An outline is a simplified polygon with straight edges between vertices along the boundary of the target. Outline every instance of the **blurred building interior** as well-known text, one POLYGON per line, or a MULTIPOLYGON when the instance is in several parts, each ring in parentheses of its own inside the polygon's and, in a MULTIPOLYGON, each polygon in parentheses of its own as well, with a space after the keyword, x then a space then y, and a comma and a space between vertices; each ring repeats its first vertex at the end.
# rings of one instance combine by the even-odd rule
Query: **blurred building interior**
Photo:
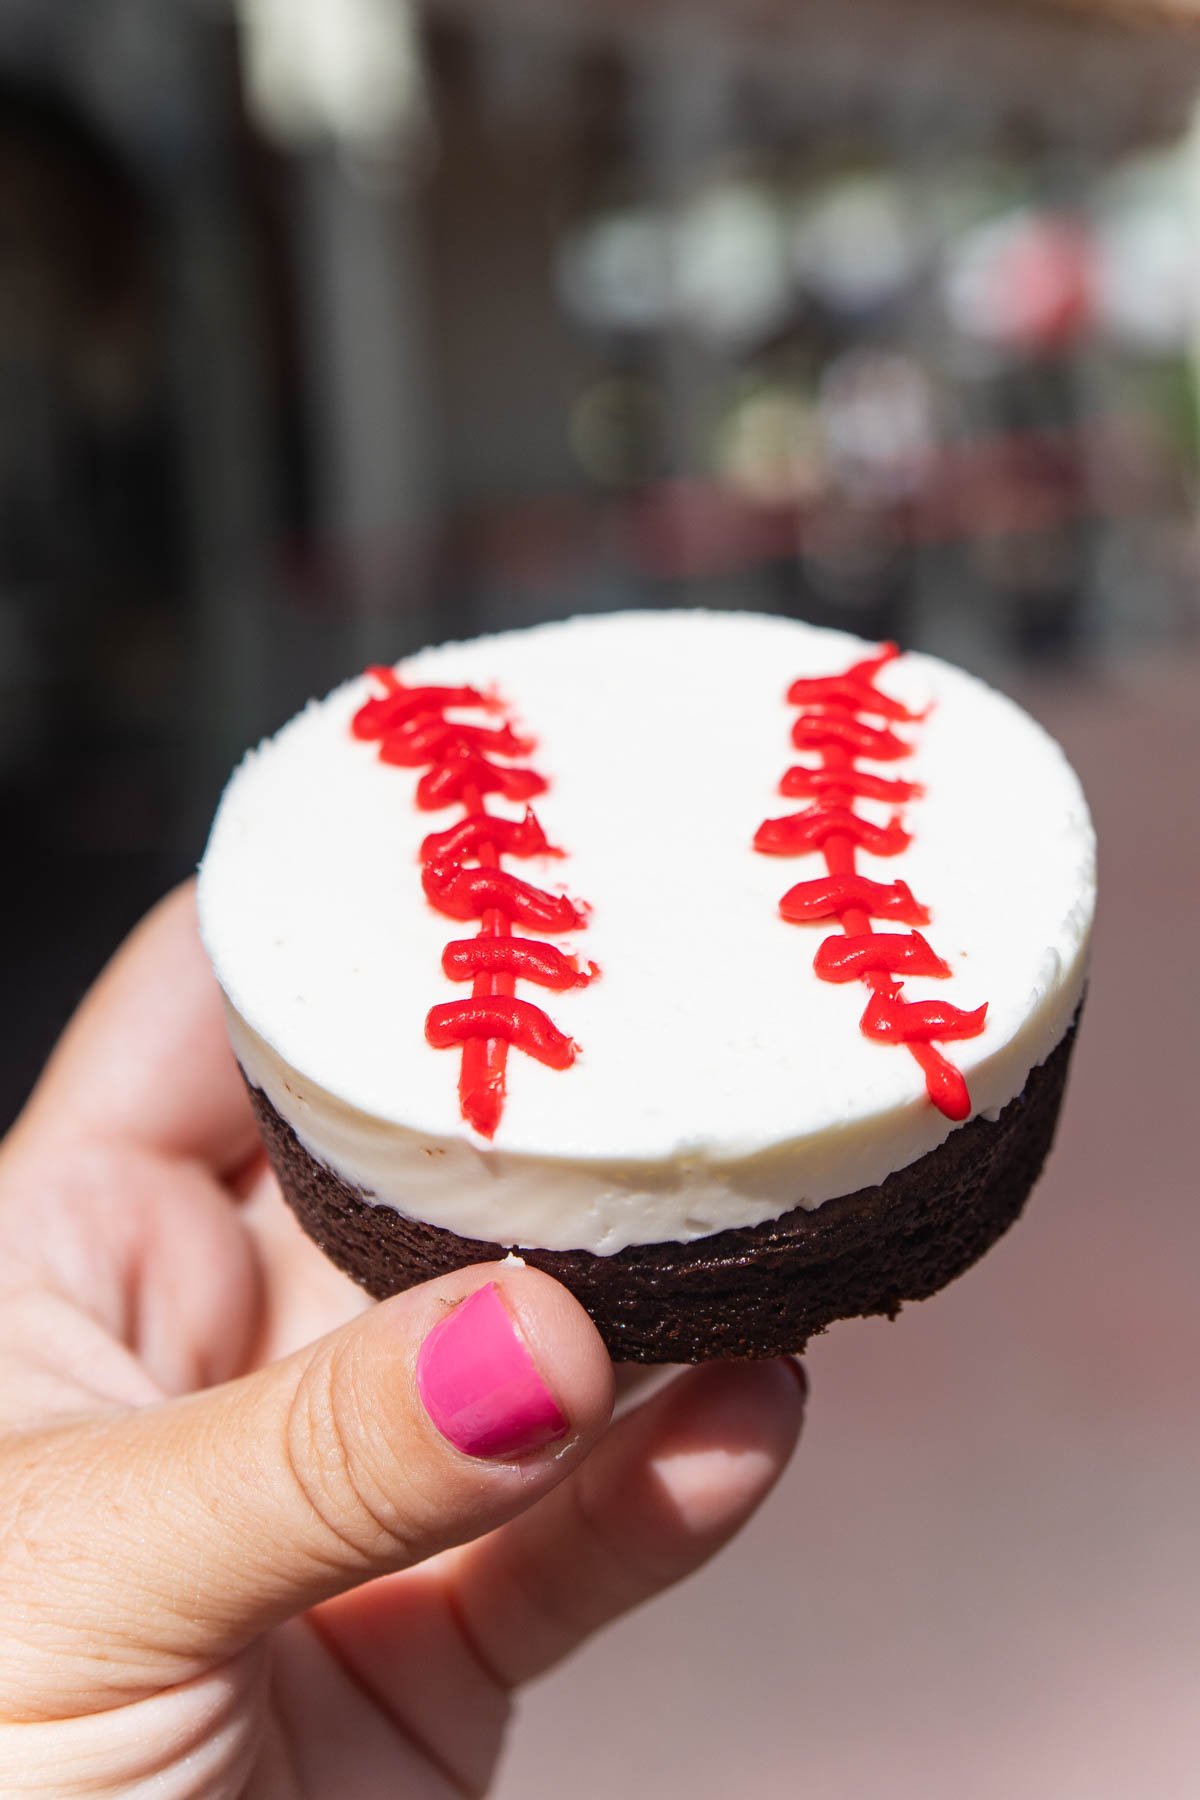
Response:
POLYGON ((10 1113, 86 974, 145 902, 195 861, 220 780, 243 746, 371 657, 394 658, 423 641, 592 608, 709 603, 789 612, 933 648, 998 677, 1030 663, 1087 664, 1195 634, 1196 45, 1165 26, 1139 32, 1033 6, 1026 15, 886 5, 729 13, 356 0, 182 0, 9 0, 0 15, 0 794, 24 879, 10 892, 24 1027, 6 1051, 3 1098, 10 1113))

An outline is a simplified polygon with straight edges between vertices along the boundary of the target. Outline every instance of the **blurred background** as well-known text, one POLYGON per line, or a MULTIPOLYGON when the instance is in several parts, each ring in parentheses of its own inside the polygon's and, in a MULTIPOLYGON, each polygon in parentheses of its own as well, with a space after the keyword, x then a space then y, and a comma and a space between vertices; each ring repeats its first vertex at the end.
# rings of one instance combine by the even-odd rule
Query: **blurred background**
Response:
POLYGON ((1189 944, 1200 866, 1193 794, 1199 770, 1200 35, 1179 6, 861 1, 380 0, 0 0, 0 817, 7 854, 0 1114, 9 1119, 82 988, 129 923, 197 860, 220 785, 243 747, 371 658, 394 659, 424 642, 588 610, 705 604, 781 612, 948 655, 1012 691, 1062 737, 1085 778, 1103 835, 1107 884, 1088 1019, 1057 1157, 1029 1222, 962 1286, 897 1325, 844 1326, 816 1347, 809 1454, 753 1532, 721 1566, 538 1689, 499 1790, 505 1800, 623 1795, 1095 1800, 1199 1793, 1196 1353, 1193 1095, 1200 972, 1189 944))

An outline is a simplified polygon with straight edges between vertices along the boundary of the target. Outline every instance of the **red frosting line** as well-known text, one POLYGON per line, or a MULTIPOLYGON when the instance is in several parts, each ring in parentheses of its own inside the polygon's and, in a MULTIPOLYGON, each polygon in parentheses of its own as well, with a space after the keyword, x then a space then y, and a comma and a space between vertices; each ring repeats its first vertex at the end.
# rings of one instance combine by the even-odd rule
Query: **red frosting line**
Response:
MULTIPOLYGON (((545 791, 547 782, 529 767, 512 768, 497 764, 480 754, 461 739, 456 738, 438 749, 430 758, 431 765, 417 783, 416 800, 420 810, 438 810, 460 800, 469 811, 480 812, 483 795, 497 792, 513 800, 527 800, 545 791)), ((385 735, 380 748, 380 760, 390 760, 386 753, 388 740, 385 735)))
POLYGON ((841 983, 862 979, 869 974, 903 974, 945 978, 951 974, 950 968, 934 951, 919 932, 906 933, 869 933, 827 937, 818 948, 814 961, 815 971, 826 981, 841 983))
POLYGON ((792 742, 799 749, 821 750, 840 749, 850 754, 885 761, 901 760, 911 754, 911 746, 889 729, 866 725, 848 710, 844 712, 835 711, 832 707, 800 714, 792 729, 792 742))
POLYGON ((862 818, 846 807, 824 802, 801 813, 764 821, 757 832, 754 842, 755 848, 765 854, 793 856, 821 846, 833 836, 848 840, 878 855, 885 856, 896 854, 906 848, 912 840, 896 816, 884 827, 862 818))
POLYGON ((822 980, 840 983, 862 980, 871 990, 859 1027, 873 1042, 904 1045, 923 1070, 929 1100, 956 1122, 970 1117, 971 1101, 964 1077, 937 1046, 938 1042, 974 1037, 984 1030, 987 1004, 970 1011, 942 1001, 904 1001, 903 976, 950 977, 950 967, 919 932, 873 931, 874 917, 913 926, 929 923, 930 913, 903 881, 877 882, 856 872, 858 850, 881 856, 899 855, 913 842, 898 812, 883 827, 854 811, 855 799, 870 799, 898 805, 923 794, 919 784, 858 769, 857 758, 896 763, 912 754, 912 743, 889 728, 892 723, 919 724, 925 717, 876 687, 876 677, 900 652, 888 643, 874 655, 833 676, 797 678, 788 689, 788 701, 804 708, 792 726, 792 743, 818 756, 817 764, 789 768, 779 790, 789 797, 813 797, 815 804, 801 813, 762 822, 753 845, 762 854, 793 856, 822 852, 828 875, 794 885, 782 898, 779 911, 791 923, 810 923, 837 917, 843 934, 825 938, 816 952, 813 969, 822 980), (870 718, 887 721, 882 727, 864 722, 870 718))
POLYGON ((925 715, 912 712, 904 704, 880 691, 873 684, 873 678, 849 672, 842 676, 798 679, 791 684, 787 696, 789 703, 796 705, 812 705, 822 709, 834 705, 843 705, 854 711, 899 722, 917 722, 925 715))
POLYGON ((874 991, 862 1016, 861 1025, 864 1034, 881 1042, 929 1042, 934 1039, 968 1038, 977 1035, 984 1028, 986 1005, 968 1012, 945 1001, 907 1002, 874 991))
POLYGON ((451 980, 471 983, 471 995, 430 1007, 424 1032, 431 1047, 461 1049, 459 1095, 462 1114, 481 1135, 493 1137, 503 1115, 509 1048, 515 1048, 554 1069, 569 1068, 578 1049, 539 1006, 514 995, 518 979, 557 991, 587 984, 598 972, 593 963, 584 968, 553 945, 513 934, 514 923, 544 934, 579 929, 587 920, 580 904, 517 877, 501 867, 501 856, 558 856, 530 807, 520 821, 489 813, 485 797, 496 792, 513 801, 526 800, 546 790, 546 779, 529 765, 513 766, 512 759, 528 756, 536 746, 503 717, 494 727, 469 724, 446 717, 448 710, 502 712, 500 700, 473 687, 407 687, 391 669, 373 668, 367 671, 382 690, 361 705, 350 726, 354 737, 377 743, 379 760, 395 766, 424 769, 413 795, 420 810, 437 810, 458 802, 465 815, 449 828, 428 834, 421 845, 422 887, 432 906, 452 919, 481 921, 477 937, 450 941, 443 951, 442 968, 451 980))
POLYGON ((448 747, 465 745, 478 752, 511 757, 527 755, 533 747, 531 741, 517 736, 509 726, 490 728, 453 724, 436 715, 421 714, 404 720, 394 729, 387 732, 380 747, 380 760, 390 764, 409 767, 425 767, 448 747))
POLYGON ((929 909, 917 902, 907 884, 898 880, 891 883, 880 883, 858 874, 841 874, 798 883, 785 893, 780 902, 781 915, 790 922, 805 923, 840 916, 853 907, 875 917, 886 918, 912 925, 929 923, 929 909))
POLYGON ((502 819, 484 812, 469 815, 447 830, 429 834, 421 844, 420 855, 422 862, 443 862, 470 854, 478 854, 482 845, 489 843, 495 852, 524 857, 539 855, 562 855, 548 841, 532 809, 528 808, 521 821, 502 819))
POLYGON ((919 784, 905 780, 882 778, 866 771, 848 768, 819 769, 797 766, 787 770, 779 783, 779 793, 786 797, 810 797, 836 793, 839 798, 854 796, 877 799, 899 805, 911 799, 920 797, 923 791, 919 784))
POLYGON ((473 998, 438 1004, 429 1009, 426 1022, 426 1038, 432 1046, 441 1048, 467 1044, 480 1039, 492 1039, 514 1044, 550 1067, 564 1070, 574 1062, 575 1047, 571 1039, 558 1030, 543 1010, 530 1002, 515 998, 473 998))
MULTIPOLYGON (((586 916, 565 896, 553 895, 500 869, 487 867, 465 868, 457 860, 426 864, 421 879, 426 895, 437 910, 455 919, 485 918, 491 909, 503 910, 511 921, 545 932, 563 932, 583 927, 586 916)), ((481 859, 486 853, 486 846, 479 847, 481 859)))
POLYGON ((383 694, 364 703, 355 716, 351 727, 353 735, 364 740, 380 739, 411 718, 420 715, 437 717, 446 706, 477 707, 490 704, 478 690, 468 687, 433 687, 405 688, 391 670, 373 667, 367 672, 385 688, 383 694))
POLYGON ((527 938, 479 938, 450 941, 442 953, 443 972, 452 980, 470 980, 482 972, 506 973, 548 988, 560 991, 576 986, 585 986, 592 978, 594 964, 582 971, 575 958, 566 955, 554 945, 527 938))

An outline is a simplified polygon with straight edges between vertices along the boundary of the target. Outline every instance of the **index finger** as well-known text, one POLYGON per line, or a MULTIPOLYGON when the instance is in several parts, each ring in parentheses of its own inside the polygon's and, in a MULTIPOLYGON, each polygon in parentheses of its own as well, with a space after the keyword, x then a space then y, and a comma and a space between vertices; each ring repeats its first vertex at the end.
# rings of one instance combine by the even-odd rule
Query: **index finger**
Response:
POLYGON ((171 893, 152 910, 120 948, 82 1002, 59 1043, 15 1129, 26 1141, 37 1134, 128 1142, 160 1153, 201 1160, 221 1175, 231 1175, 248 1161, 259 1143, 248 1096, 227 1038, 220 993, 198 937, 193 884, 189 882, 171 893))

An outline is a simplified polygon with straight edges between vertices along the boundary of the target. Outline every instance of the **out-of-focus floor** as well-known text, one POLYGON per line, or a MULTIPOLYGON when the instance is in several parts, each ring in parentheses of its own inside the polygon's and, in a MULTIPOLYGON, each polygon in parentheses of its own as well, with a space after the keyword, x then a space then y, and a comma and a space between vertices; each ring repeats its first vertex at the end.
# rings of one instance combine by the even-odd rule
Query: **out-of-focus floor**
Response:
POLYGON ((1200 1793, 1200 1195, 1193 1138, 1200 1123, 1200 956, 1195 928, 1200 884, 1200 663, 1193 659, 1022 696, 1063 742, 1086 783, 1100 829, 1103 893, 1088 1004, 1058 1144, 1025 1222, 956 1287, 899 1320, 844 1323, 811 1347, 812 1402, 806 1440, 791 1472, 753 1528, 710 1571, 595 1644, 528 1695, 498 1791, 503 1800, 613 1800, 630 1794, 677 1800, 862 1800, 1184 1800, 1200 1793))

